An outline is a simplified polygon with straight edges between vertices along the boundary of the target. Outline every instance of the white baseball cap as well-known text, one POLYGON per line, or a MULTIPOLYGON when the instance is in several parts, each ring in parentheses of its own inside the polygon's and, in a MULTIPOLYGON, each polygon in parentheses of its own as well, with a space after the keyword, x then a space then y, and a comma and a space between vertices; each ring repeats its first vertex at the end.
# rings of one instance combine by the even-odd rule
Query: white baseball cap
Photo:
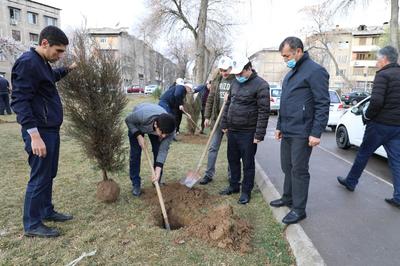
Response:
POLYGON ((189 87, 192 91, 193 87, 193 84, 192 84, 188 82, 187 82, 183 84, 185 87, 189 87))
POLYGON ((230 68, 231 66, 232 68, 232 59, 226 56, 222 56, 224 57, 221 57, 218 63, 218 68, 221 69, 226 70, 230 68))
POLYGON ((181 78, 177 78, 176 80, 176 84, 179 85, 184 85, 184 80, 181 78))
POLYGON ((243 70, 245 65, 251 61, 245 56, 241 54, 238 55, 233 57, 232 62, 232 67, 231 74, 236 74, 234 75, 241 73, 243 70))

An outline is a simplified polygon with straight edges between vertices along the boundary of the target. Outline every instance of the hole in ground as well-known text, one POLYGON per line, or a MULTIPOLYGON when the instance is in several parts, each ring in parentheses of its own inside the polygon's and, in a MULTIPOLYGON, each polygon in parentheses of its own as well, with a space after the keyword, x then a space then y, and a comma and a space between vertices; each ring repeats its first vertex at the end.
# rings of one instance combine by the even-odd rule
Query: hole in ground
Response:
MULTIPOLYGON (((167 211, 168 220, 170 227, 171 230, 177 230, 188 225, 185 218, 181 215, 177 214, 176 211, 170 209, 170 210, 167 211)), ((157 226, 161 228, 166 229, 165 221, 161 212, 158 212, 155 218, 155 222, 157 226)))

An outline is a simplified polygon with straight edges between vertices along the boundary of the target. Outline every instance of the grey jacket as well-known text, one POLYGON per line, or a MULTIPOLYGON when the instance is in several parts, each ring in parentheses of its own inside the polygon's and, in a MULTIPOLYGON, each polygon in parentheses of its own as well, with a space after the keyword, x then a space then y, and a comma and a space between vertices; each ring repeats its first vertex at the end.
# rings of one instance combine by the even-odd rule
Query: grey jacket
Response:
MULTIPOLYGON (((139 135, 148 134, 157 135, 153 127, 154 121, 159 115, 163 113, 167 113, 164 108, 156 104, 150 103, 143 103, 134 107, 132 112, 126 117, 125 121, 128 127, 130 132, 136 137, 139 135)), ((155 164, 162 167, 167 157, 169 147, 175 133, 171 133, 165 138, 161 141, 158 154, 155 164)))

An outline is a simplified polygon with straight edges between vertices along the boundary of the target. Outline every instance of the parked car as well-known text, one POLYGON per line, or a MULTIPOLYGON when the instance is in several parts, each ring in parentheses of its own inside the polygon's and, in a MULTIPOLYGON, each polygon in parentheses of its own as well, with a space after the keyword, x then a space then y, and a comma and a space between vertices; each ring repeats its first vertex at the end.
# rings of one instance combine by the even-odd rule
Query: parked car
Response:
POLYGON ((343 105, 337 92, 333 90, 329 90, 330 98, 330 105, 329 112, 328 127, 330 127, 335 132, 336 128, 338 122, 344 111, 343 106, 343 105))
POLYGON ((345 104, 350 105, 350 104, 355 105, 367 97, 371 95, 370 94, 366 92, 350 92, 352 93, 343 94, 342 96, 342 100, 345 104))
POLYGON ((145 85, 144 93, 147 94, 151 94, 160 86, 156 85, 147 85, 146 87, 145 85))
POLYGON ((144 88, 143 88, 138 85, 131 85, 133 86, 129 86, 127 89, 127 93, 144 93, 144 88))
POLYGON ((270 111, 277 114, 280 108, 280 105, 281 89, 278 85, 270 85, 270 111))
MULTIPOLYGON (((360 102, 355 106, 345 111, 341 118, 339 120, 337 125, 336 134, 335 134, 337 146, 342 149, 347 149, 351 147, 351 145, 360 146, 362 142, 365 130, 365 126, 362 121, 362 115, 363 109, 369 104, 370 96, 360 102)), ((386 158, 387 158, 387 154, 382 145, 374 152, 377 154, 386 158)))

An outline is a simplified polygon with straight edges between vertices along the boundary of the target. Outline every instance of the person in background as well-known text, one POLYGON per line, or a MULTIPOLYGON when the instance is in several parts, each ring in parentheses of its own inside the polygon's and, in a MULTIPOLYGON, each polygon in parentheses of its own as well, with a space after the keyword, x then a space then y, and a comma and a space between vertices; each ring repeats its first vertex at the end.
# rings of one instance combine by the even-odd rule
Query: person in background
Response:
POLYGON ((206 84, 198 86, 194 91, 194 93, 199 93, 199 96, 197 97, 201 97, 201 129, 200 134, 205 134, 204 131, 205 125, 204 127, 205 118, 204 113, 207 100, 210 90, 211 85, 211 81, 208 81, 206 84))
POLYGON ((10 106, 9 96, 11 92, 10 85, 9 87, 9 83, 1 74, 0 77, 0 115, 4 115, 6 110, 8 115, 12 114, 10 106))
POLYGON ((376 149, 382 145, 387 152, 389 165, 393 178, 393 189, 394 187, 393 197, 384 199, 387 203, 395 207, 400 208, 400 103, 400 67, 398 63, 398 52, 393 46, 386 46, 378 51, 377 58, 377 65, 378 69, 374 81, 369 105, 365 113, 366 127, 363 139, 352 167, 346 177, 337 176, 338 182, 350 191, 354 191, 363 172, 369 159, 376 149))

